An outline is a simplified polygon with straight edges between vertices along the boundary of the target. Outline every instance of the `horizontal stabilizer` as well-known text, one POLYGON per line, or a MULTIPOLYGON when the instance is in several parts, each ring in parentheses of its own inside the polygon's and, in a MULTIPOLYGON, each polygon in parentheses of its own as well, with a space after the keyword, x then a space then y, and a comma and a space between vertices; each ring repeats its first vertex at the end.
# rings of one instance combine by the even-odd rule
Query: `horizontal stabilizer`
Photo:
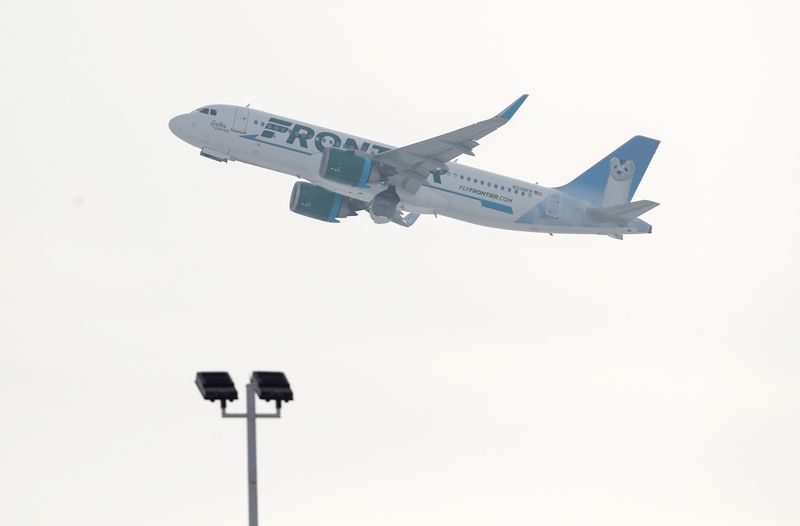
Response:
POLYGON ((599 222, 612 222, 621 224, 625 224, 659 205, 659 203, 647 200, 642 200, 633 202, 599 208, 588 208, 587 215, 593 220, 599 222))

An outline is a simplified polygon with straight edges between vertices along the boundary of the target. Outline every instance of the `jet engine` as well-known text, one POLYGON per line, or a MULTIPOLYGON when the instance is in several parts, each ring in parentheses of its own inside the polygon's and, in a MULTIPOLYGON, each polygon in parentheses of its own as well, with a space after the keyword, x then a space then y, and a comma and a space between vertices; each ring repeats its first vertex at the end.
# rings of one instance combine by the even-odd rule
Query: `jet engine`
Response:
POLYGON ((377 181, 380 177, 379 171, 371 159, 364 157, 355 151, 329 147, 324 150, 320 166, 320 176, 325 179, 357 187, 365 187, 369 181, 377 181))
POLYGON ((289 206, 291 211, 310 218, 328 222, 338 223, 337 218, 342 218, 356 214, 347 198, 321 187, 305 182, 296 182, 293 188, 289 206))

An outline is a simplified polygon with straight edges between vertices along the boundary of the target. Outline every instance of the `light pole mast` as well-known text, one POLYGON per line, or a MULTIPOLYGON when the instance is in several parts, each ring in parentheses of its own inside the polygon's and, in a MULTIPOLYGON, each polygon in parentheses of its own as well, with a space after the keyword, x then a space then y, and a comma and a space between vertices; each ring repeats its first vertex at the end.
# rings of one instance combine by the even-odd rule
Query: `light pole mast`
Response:
POLYGON ((226 402, 238 399, 238 394, 229 374, 225 372, 197 372, 196 383, 204 398, 213 402, 219 400, 221 407, 222 418, 245 418, 247 426, 247 450, 248 490, 248 526, 258 526, 257 458, 256 451, 256 418, 281 418, 281 402, 293 400, 293 395, 288 381, 283 373, 277 372, 263 372, 257 371, 252 374, 251 380, 246 387, 246 413, 227 413, 226 402), (257 414, 256 409, 256 394, 260 398, 267 401, 275 400, 276 406, 275 413, 267 414, 257 414))
POLYGON ((256 431, 255 408, 255 396, 252 384, 248 383, 246 388, 247 404, 247 423, 248 487, 249 526, 258 526, 257 462, 256 451, 256 431))

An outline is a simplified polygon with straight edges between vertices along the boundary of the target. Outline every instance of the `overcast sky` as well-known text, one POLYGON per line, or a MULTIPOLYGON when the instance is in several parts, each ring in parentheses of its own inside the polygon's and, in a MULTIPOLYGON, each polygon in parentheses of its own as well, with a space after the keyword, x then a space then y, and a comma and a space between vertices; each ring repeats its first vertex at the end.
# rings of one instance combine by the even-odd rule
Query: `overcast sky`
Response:
POLYGON ((219 419, 217 407, 202 401, 192 381, 197 370, 229 369, 241 388, 253 369, 284 370, 296 392, 281 421, 259 421, 261 523, 295 525, 643 525, 787 525, 800 523, 800 367, 798 331, 800 241, 798 8, 795 2, 519 2, 234 2, 15 2, 0 19, 0 66, 3 70, 0 192, 0 522, 9 525, 234 525, 246 522, 245 423, 219 419), (626 239, 506 232, 424 215, 411 229, 375 224, 365 214, 332 226, 288 211, 293 178, 244 164, 212 162, 168 132, 169 118, 211 102, 245 105, 395 145, 411 143, 494 115, 524 92, 532 95, 510 123, 485 139, 467 164, 548 186, 562 185, 637 133, 663 141, 636 195, 663 204, 645 216, 655 233, 626 239))

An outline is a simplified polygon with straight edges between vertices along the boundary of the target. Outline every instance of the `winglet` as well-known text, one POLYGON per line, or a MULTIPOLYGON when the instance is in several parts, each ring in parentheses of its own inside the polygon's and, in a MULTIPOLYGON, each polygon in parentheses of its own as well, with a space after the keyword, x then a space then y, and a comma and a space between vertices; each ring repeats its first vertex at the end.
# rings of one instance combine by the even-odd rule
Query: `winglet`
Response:
POLYGON ((524 94, 495 117, 503 119, 509 120, 517 111, 528 96, 528 94, 524 94))

